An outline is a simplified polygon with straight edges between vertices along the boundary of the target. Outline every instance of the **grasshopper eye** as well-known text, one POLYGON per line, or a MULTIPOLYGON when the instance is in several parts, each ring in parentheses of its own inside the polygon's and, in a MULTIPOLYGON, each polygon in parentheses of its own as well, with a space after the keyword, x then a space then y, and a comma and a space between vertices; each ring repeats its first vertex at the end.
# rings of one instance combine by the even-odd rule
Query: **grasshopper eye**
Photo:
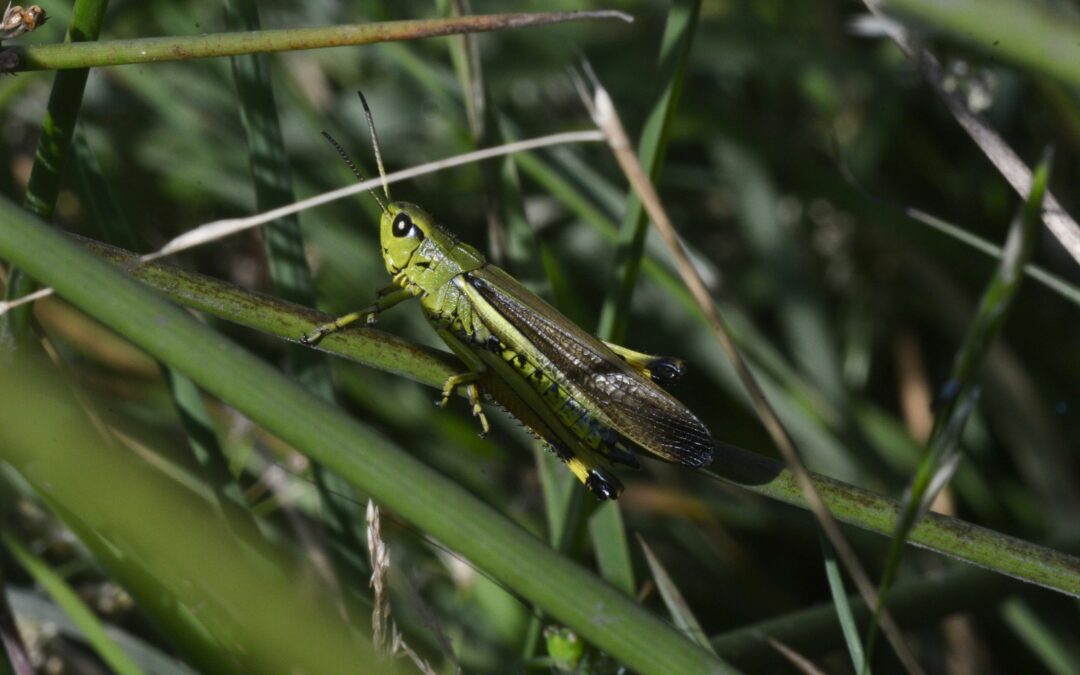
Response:
POLYGON ((392 232, 394 236, 399 238, 406 237, 414 237, 420 240, 424 238, 422 231, 414 224, 410 216, 403 212, 397 215, 392 224, 392 232))

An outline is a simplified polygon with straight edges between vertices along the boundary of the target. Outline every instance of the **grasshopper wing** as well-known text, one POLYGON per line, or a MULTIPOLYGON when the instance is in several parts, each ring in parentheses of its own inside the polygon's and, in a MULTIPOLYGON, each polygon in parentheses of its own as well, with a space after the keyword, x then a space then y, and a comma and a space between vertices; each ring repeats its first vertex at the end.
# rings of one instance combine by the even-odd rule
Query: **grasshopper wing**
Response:
POLYGON ((705 466, 713 460, 714 444, 708 430, 683 404, 635 370, 601 341, 578 327, 502 270, 490 264, 467 274, 466 282, 511 325, 519 332, 563 374, 570 385, 574 387, 611 421, 614 429, 631 442, 666 460, 693 467, 705 466))

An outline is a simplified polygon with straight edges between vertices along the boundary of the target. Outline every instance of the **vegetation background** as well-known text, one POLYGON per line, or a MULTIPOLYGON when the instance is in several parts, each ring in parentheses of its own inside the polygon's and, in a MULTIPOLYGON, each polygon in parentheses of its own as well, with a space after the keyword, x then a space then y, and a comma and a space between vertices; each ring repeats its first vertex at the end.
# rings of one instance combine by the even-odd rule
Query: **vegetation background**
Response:
MULTIPOLYGON (((491 408, 494 433, 485 440, 460 400, 439 411, 431 403, 449 362, 381 336, 359 345, 365 365, 290 345, 317 317, 254 295, 228 305, 224 289, 164 269, 155 281, 225 338, 215 340, 110 288, 102 271, 59 263, 59 248, 16 238, 7 209, 0 219, 0 257, 62 290, 34 307, 34 341, 6 314, 0 380, 4 590, 40 672, 366 672, 380 648, 379 630, 395 632, 436 672, 518 672, 528 670, 690 672, 713 657, 754 673, 796 668, 768 634, 827 672, 854 672, 867 642, 869 615, 845 586, 809 512, 722 479, 654 462, 632 474, 619 504, 600 507, 512 421, 491 408), (379 530, 388 551, 371 589, 365 505, 371 494, 383 509, 379 530), (588 622, 607 589, 601 578, 643 609, 588 622), (498 514, 558 550, 549 561, 492 524, 498 514), (293 387, 332 401, 354 421, 312 411, 293 387), (265 363, 291 376, 293 386, 247 375, 265 363), (415 473, 413 457, 452 483, 415 473)), ((240 57, 93 68, 82 99, 65 104, 77 130, 54 185, 56 227, 143 253, 204 222, 244 215, 349 184, 353 176, 319 134, 328 130, 371 175, 370 140, 355 90, 365 91, 390 171, 510 140, 593 127, 567 72, 588 59, 634 139, 645 136, 643 155, 667 209, 810 470, 899 501, 916 473, 934 420, 931 402, 948 389, 998 264, 994 256, 911 215, 914 208, 999 247, 1028 195, 1017 194, 960 126, 920 72, 858 2, 688 0, 601 3, 515 2, 514 12, 618 8, 636 19, 568 23, 483 34, 240 57)), ((681 356, 691 368, 675 392, 724 443, 775 458, 777 452, 658 238, 648 235, 629 306, 619 306, 620 265, 637 257, 618 241, 620 225, 639 221, 623 175, 605 144, 588 142, 467 166, 393 186, 394 197, 419 204, 546 297, 575 322, 642 351, 681 356)), ((994 532, 1068 551, 1079 546, 1077 261, 1041 227, 1032 257, 1058 287, 1026 279, 993 346, 972 376, 982 395, 960 414, 959 469, 933 508, 994 532)), ((1077 560, 1024 549, 1016 570, 983 559, 987 572, 937 553, 907 548, 889 597, 906 641, 926 672, 1080 672, 1077 560), (1064 572, 1054 584, 1037 575, 1055 564, 1064 572), (1051 587, 1009 581, 1000 571, 1051 587)), ((1048 50, 1044 63, 980 37, 1000 13, 1014 47, 1031 16, 1046 16, 1064 35, 1080 35, 1074 2, 962 4, 959 25, 926 13, 907 25, 944 65, 946 81, 1031 166, 1053 145, 1050 185, 1066 212, 1076 213, 1080 109, 1077 86, 1048 50)), ((181 268, 337 315, 364 306, 387 280, 379 255, 376 205, 364 194, 299 215, 302 245, 285 222, 177 255, 181 268)), ((455 9, 446 2, 114 2, 104 15, 100 40, 199 35, 248 27, 255 8, 263 28, 293 28, 447 16, 455 9)), ((47 70, 0 79, 0 193, 23 203, 55 79, 47 70)), ((385 313, 377 328, 415 344, 444 349, 414 306, 385 313)), ((847 526, 843 531, 874 580, 890 569, 890 537, 847 526)), ((4 45, 59 42, 74 17, 68 3, 56 3, 44 28, 4 45)), ((841 486, 845 520, 869 523, 879 503, 841 486)), ((868 667, 883 673, 905 670, 888 644, 878 639, 868 667)), ((964 553, 967 539, 956 530, 933 547, 964 553)), ((506 11, 502 3, 472 0, 471 14, 506 11)), ((106 3, 78 1, 85 20, 106 3)))

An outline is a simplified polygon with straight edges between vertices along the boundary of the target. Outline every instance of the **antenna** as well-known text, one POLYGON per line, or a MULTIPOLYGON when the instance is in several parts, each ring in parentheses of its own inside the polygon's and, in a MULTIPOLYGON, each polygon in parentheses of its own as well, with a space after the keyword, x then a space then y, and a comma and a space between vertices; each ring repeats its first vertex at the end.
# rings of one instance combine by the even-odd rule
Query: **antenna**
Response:
POLYGON ((373 120, 373 116, 369 106, 362 92, 359 89, 357 92, 364 109, 373 145, 379 171, 383 186, 384 192, 388 201, 391 201, 385 170, 381 156, 380 148, 373 120))
MULTIPOLYGON (((323 130, 321 134, 336 150, 341 158, 355 175, 360 182, 365 179, 351 158, 345 150, 327 131, 323 130)), ((386 205, 374 190, 368 190, 385 214, 387 210, 386 205)), ((384 188, 385 186, 385 175, 384 177, 384 188)))

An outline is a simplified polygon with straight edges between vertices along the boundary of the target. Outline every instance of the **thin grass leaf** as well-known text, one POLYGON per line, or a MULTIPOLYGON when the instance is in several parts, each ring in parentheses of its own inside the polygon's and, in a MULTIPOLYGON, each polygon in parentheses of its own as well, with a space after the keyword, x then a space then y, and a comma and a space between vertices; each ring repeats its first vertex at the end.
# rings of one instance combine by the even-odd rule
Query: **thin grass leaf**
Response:
MULTIPOLYGON (((0 646, 3 650, 0 654, 0 672, 4 675, 35 675, 35 670, 32 665, 16 623, 15 616, 8 601, 8 589, 3 567, 4 561, 0 561, 0 646)), ((4 548, 0 547, 1 554, 4 548)))
MULTIPOLYGON (((908 209, 907 213, 911 218, 967 245, 978 251, 1000 260, 1003 253, 1001 248, 959 227, 941 219, 916 209, 908 209)), ((1031 278, 1080 307, 1080 287, 1059 276, 1052 273, 1040 266, 1030 263, 1023 268, 1031 278)))
MULTIPOLYGON (((677 110, 687 66, 688 58, 701 8, 701 0, 680 0, 673 2, 668 14, 659 54, 656 79, 659 84, 656 100, 642 131, 638 151, 641 162, 653 182, 657 182, 662 172, 670 129, 677 110)), ((624 340, 629 319, 632 294, 637 281, 648 222, 646 213, 636 192, 631 188, 626 198, 626 208, 620 228, 613 273, 601 312, 597 333, 602 339, 618 343, 624 340)))
POLYGON ((39 227, 14 208, 0 200, 0 217, 9 224, 0 232, 0 255, 26 267, 35 277, 52 284, 62 296, 188 376, 207 391, 236 407, 277 437, 337 471, 407 520, 430 534, 579 633, 582 637, 642 673, 727 672, 727 667, 664 623, 579 567, 552 553, 548 547, 463 490, 337 410, 316 399, 253 355, 241 349, 56 234, 39 227))
MULTIPOLYGON (((265 53, 231 56, 232 73, 236 83, 241 118, 246 134, 257 211, 265 211, 295 203, 290 165, 277 112, 277 106, 271 80, 269 57, 265 53)), ((309 307, 317 305, 314 282, 307 264, 298 215, 293 214, 266 224, 262 232, 274 296, 309 307)), ((362 551, 363 515, 356 501, 342 498, 351 493, 351 486, 341 477, 315 464, 313 471, 328 523, 334 536, 345 550, 362 551)), ((333 385, 329 367, 323 354, 292 344, 288 351, 288 370, 295 375, 300 383, 325 400, 333 402, 333 385)), ((259 32, 260 27, 258 9, 253 0, 224 0, 226 24, 229 29, 259 32)), ((356 556, 336 555, 337 547, 332 546, 331 550, 340 584, 366 573, 366 569, 355 565, 356 556)))
POLYGON ((14 48, 21 62, 12 72, 36 70, 58 70, 230 56, 245 54, 350 46, 451 35, 463 32, 485 32, 579 21, 615 19, 632 23, 632 17, 619 11, 599 10, 595 11, 482 15, 449 19, 432 19, 331 26, 315 28, 293 28, 210 35, 145 38, 76 45, 35 45, 14 48))
POLYGON ((613 501, 609 500, 595 508, 588 520, 589 530, 598 567, 602 577, 613 586, 632 598, 636 592, 636 581, 628 544, 625 525, 620 507, 613 501))
MULTIPOLYGON (((975 379, 991 344, 1003 326, 1015 297, 1025 276, 1024 270, 1032 255, 1041 220, 1042 206, 1050 171, 1049 153, 1037 167, 1031 193, 1013 220, 1000 263, 985 289, 967 334, 958 349, 950 375, 943 388, 926 452, 913 478, 897 528, 893 536, 879 586, 879 611, 886 603, 889 589, 895 577, 909 532, 927 510, 934 498, 945 485, 960 458, 959 436, 979 394, 975 379)), ((875 631, 872 625, 867 634, 866 659, 872 656, 875 631)))
MULTIPOLYGON (((196 675, 195 671, 186 665, 174 654, 168 654, 146 641, 112 625, 104 625, 107 635, 146 672, 156 675, 196 675)), ((56 605, 38 593, 17 589, 11 589, 10 600, 13 608, 17 615, 34 624, 48 624, 56 627, 60 634, 70 640, 83 642, 86 638, 76 624, 56 605)))
MULTIPOLYGON (((47 221, 51 221, 59 188, 60 173, 64 165, 77 119, 89 70, 79 69, 57 75, 54 80, 33 166, 23 202, 24 207, 47 221)), ((72 19, 66 38, 66 45, 96 40, 104 18, 107 0, 76 0, 72 19)), ((18 344, 30 342, 30 307, 26 307, 0 316, 0 352, 11 350, 18 344)), ((16 266, 9 270, 5 298, 10 299, 26 295, 36 289, 36 283, 24 275, 16 266)))
MULTIPOLYGON (((757 623, 740 627, 712 638, 711 642, 719 654, 737 666, 751 672, 770 672, 780 661, 766 638, 771 636, 811 657, 822 656, 844 646, 845 639, 834 601, 791 612, 757 623)), ((1015 581, 985 569, 961 566, 942 573, 897 583, 890 601, 890 609, 902 626, 920 627, 938 621, 958 611, 976 611, 996 605, 1004 598, 1023 590, 1023 586, 1015 581)), ((856 593, 847 598, 855 620, 860 623, 869 619, 872 613, 863 599, 856 593)))
POLYGON ((64 579, 14 537, 7 533, 0 533, 0 539, 16 560, 70 617, 80 629, 90 645, 112 671, 120 675, 143 675, 143 671, 107 634, 102 624, 64 579))
POLYGON ((641 547, 658 590, 676 626, 685 634, 711 652, 715 652, 699 622, 676 585, 659 559, 641 536, 637 535, 638 542, 641 547))
MULTIPOLYGON (((852 660, 854 671, 859 671, 865 661, 863 653, 862 641, 859 635, 856 618, 853 614, 849 597, 844 585, 841 569, 834 552, 827 539, 820 535, 821 545, 824 559, 826 575, 838 622, 843 635, 844 643, 852 660)), ((871 670, 867 664, 865 671, 867 675, 871 675, 871 670)))
MULTIPOLYGON (((158 250, 141 256, 140 262, 149 262, 219 240, 231 235, 248 230, 314 207, 348 197, 375 187, 400 181, 457 166, 536 148, 565 143, 590 142, 603 140, 602 134, 598 131, 589 131, 560 133, 480 150, 390 173, 383 178, 370 179, 248 217, 223 219, 203 224, 174 237, 158 250)), ((0 302, 0 317, 18 308, 52 294, 52 289, 46 288, 35 292, 23 294, 9 301, 0 302)))
POLYGON ((1058 675, 1068 675, 1080 672, 1080 652, 1074 635, 1071 639, 1056 635, 1054 628, 1046 623, 1027 601, 1021 598, 1011 598, 1000 607, 1000 614, 1006 623, 1026 646, 1031 650, 1048 672, 1058 675))

